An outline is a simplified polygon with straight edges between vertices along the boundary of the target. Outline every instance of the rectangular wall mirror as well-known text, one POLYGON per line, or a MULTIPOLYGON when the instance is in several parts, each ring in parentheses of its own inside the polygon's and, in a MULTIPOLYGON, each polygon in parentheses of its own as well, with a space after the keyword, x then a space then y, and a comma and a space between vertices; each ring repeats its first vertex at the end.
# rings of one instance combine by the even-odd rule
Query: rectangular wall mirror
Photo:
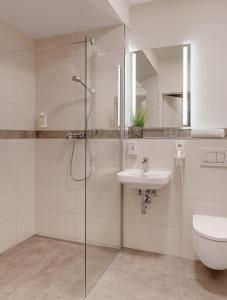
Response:
POLYGON ((190 45, 177 45, 159 48, 129 52, 126 55, 126 66, 125 115, 125 127, 129 129, 129 133, 132 128, 143 127, 146 129, 159 128, 181 128, 190 127, 190 45), (143 125, 143 116, 145 120, 143 125))

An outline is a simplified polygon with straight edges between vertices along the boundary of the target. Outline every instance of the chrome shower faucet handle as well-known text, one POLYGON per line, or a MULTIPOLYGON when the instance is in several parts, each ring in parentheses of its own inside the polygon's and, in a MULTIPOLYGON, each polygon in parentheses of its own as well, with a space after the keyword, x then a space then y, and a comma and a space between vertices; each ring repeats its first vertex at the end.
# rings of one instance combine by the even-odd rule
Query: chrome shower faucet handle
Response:
POLYGON ((148 162, 148 157, 144 157, 142 161, 142 166, 143 172, 147 172, 148 170, 149 165, 148 162))

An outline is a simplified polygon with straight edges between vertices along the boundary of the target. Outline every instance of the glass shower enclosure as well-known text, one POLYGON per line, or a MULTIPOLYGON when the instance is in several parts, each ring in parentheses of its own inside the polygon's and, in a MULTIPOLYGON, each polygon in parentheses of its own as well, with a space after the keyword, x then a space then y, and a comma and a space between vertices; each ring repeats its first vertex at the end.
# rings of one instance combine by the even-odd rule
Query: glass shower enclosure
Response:
MULTIPOLYGON (((116 174, 121 168, 121 128, 122 92, 122 73, 124 61, 124 48, 118 49, 102 49, 99 44, 99 39, 94 38, 87 43, 86 78, 86 86, 90 88, 85 90, 85 96, 87 100, 85 105, 86 115, 85 129, 86 133, 85 146, 86 177, 85 186, 85 224, 86 228, 85 232, 86 248, 86 293, 88 293, 111 263, 121 247, 121 232, 122 228, 121 217, 121 186, 116 180, 116 174)), ((122 40, 123 42, 123 25, 122 27, 122 40)))
MULTIPOLYGON (((31 211, 31 224, 28 224, 28 234, 19 242, 31 244, 31 251, 42 253, 43 262, 33 277, 28 279, 29 287, 36 289, 38 285, 42 292, 66 297, 85 298, 111 263, 121 247, 122 217, 122 198, 121 187, 116 180, 116 173, 121 169, 122 125, 121 119, 123 87, 124 45, 124 25, 67 36, 37 40, 34 49, 20 49, 16 52, 1 48, 0 59, 1 71, 14 78, 16 91, 14 96, 23 101, 24 109, 29 109, 30 128, 15 128, 16 130, 25 132, 34 133, 35 155, 34 165, 35 175, 35 194, 32 199, 34 207, 31 211)), ((35 260, 32 264, 37 268, 35 260)))

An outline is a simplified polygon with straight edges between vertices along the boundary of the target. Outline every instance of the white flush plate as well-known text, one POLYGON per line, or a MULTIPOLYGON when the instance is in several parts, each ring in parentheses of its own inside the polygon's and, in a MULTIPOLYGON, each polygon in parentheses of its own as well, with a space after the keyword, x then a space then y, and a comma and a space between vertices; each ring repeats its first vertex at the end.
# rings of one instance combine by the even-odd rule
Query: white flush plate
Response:
POLYGON ((227 168, 227 149, 219 148, 201 148, 200 151, 200 165, 206 167, 223 167, 227 168))

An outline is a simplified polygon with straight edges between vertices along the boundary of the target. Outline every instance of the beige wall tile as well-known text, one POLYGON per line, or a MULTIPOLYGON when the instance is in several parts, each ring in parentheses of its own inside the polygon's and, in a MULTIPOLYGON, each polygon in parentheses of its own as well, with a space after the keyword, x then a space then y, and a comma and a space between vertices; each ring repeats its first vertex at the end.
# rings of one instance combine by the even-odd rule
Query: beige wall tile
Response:
POLYGON ((2 223, 7 221, 10 219, 15 219, 17 215, 17 203, 16 192, 12 192, 12 193, 0 195, 0 222, 2 223))
POLYGON ((181 233, 180 243, 181 241, 180 250, 180 256, 185 258, 194 259, 198 259, 195 253, 193 246, 193 234, 192 230, 182 229, 180 235, 181 233))
POLYGON ((34 120, 35 112, 34 108, 29 107, 7 102, 0 102, 0 128, 2 129, 23 130, 34 130, 35 118, 34 120))
POLYGON ((124 193, 124 220, 134 222, 139 222, 151 224, 155 225, 168 226, 172 226, 179 227, 180 223, 179 199, 175 198, 159 197, 161 196, 152 197, 152 201, 147 210, 147 213, 144 215, 142 215, 141 210, 141 196, 134 194, 130 194, 124 193))
MULTIPOLYGON (((96 217, 91 216, 87 216, 86 220, 86 224, 87 242, 93 244, 101 245, 106 246, 119 247, 120 245, 120 224, 119 220, 115 219, 96 217)), ((83 215, 78 215, 77 222, 77 239, 80 241, 84 241, 85 226, 85 220, 83 215)))
POLYGON ((179 256, 179 248, 180 242, 179 233, 179 229, 175 227, 160 226, 143 223, 127 221, 124 221, 124 245, 125 247, 154 252, 179 256))
POLYGON ((84 87, 70 80, 72 78, 68 78, 67 82, 55 82, 41 83, 36 85, 36 101, 37 109, 41 108, 45 106, 76 106, 80 104, 84 105, 85 92, 84 87))
MULTIPOLYGON (((120 219, 120 193, 113 192, 97 191, 91 190, 93 191, 87 191, 86 196, 86 211, 87 215, 92 216, 102 217, 109 218, 120 219)), ((83 189, 79 190, 77 190, 76 197, 77 209, 77 213, 84 214, 85 212, 85 194, 83 189)))
POLYGON ((48 127, 47 129, 52 130, 84 130, 85 128, 85 105, 80 103, 75 106, 69 106, 65 105, 61 106, 45 106, 37 108, 36 117, 37 122, 36 126, 38 130, 39 128, 38 120, 39 118, 39 114, 43 112, 46 113, 47 117, 48 127))
POLYGON ((206 201, 196 200, 188 198, 183 198, 181 218, 182 221, 181 226, 185 228, 192 229, 192 218, 194 214, 202 214, 206 215, 223 217, 227 218, 227 203, 225 202, 210 201, 206 201))
POLYGON ((13 246, 17 243, 17 226, 16 219, 12 218, 14 219, 7 220, 6 222, 1 223, 0 230, 0 252, 2 252, 9 248, 13 246))
POLYGON ((17 216, 17 242, 20 242, 30 237, 36 233, 35 224, 35 211, 33 210, 29 210, 24 213, 17 216))
POLYGON ((71 213, 67 213, 59 212, 44 210, 36 210, 36 232, 39 234, 51 237, 60 238, 64 239, 75 240, 76 236, 76 215, 71 213))
MULTIPOLYGON (((35 201, 35 195, 34 191, 35 183, 35 144, 34 140, 0 140, 0 212, 1 210, 0 219, 1 224, 0 237, 0 251, 3 251, 35 233, 35 219, 34 215, 35 201)), ((25 130, 33 130, 35 122, 35 58, 34 54, 17 53, 17 54, 0 55, 0 129, 25 130)), ((19 50, 30 49, 34 48, 35 44, 33 40, 18 32, 4 23, 0 22, 0 35, 1 53, 11 52, 19 50)))
POLYGON ((16 197, 17 203, 17 214, 21 214, 36 210, 35 209, 35 183, 32 183, 34 184, 30 187, 22 188, 18 188, 16 197))
MULTIPOLYGON (((58 187, 46 187, 42 186, 44 187, 37 187, 36 196, 36 208, 39 210, 47 210, 61 212, 75 213, 76 211, 76 191, 71 189, 64 188, 58 187)), ((83 199, 84 201, 84 196, 83 199)))
MULTIPOLYGON (((150 139, 146 140, 137 140, 139 151, 138 156, 129 156, 127 153, 127 140, 125 140, 124 147, 124 165, 128 168, 141 168, 142 157, 149 157, 150 164, 150 168, 169 169, 173 171, 173 177, 169 185, 158 191, 158 196, 147 209, 147 214, 143 216, 140 211, 140 199, 136 193, 138 191, 124 187, 125 211, 125 222, 130 222, 131 227, 126 227, 125 232, 130 238, 130 245, 134 243, 143 250, 154 251, 152 241, 147 241, 147 235, 141 233, 140 240, 138 243, 137 238, 133 238, 128 231, 141 230, 145 227, 144 231, 151 224, 166 226, 166 228, 172 230, 173 226, 178 230, 177 234, 180 241, 179 247, 174 255, 178 255, 192 259, 196 258, 193 248, 192 229, 192 218, 193 214, 200 214, 216 216, 227 217, 226 198, 225 199, 227 171, 221 168, 208 168, 200 167, 200 148, 207 147, 226 148, 226 140, 185 140, 186 156, 184 170, 184 184, 181 183, 181 171, 175 164, 174 158, 175 140, 171 139, 160 140, 158 139, 150 139)), ((164 253, 160 246, 159 252, 164 253)))

